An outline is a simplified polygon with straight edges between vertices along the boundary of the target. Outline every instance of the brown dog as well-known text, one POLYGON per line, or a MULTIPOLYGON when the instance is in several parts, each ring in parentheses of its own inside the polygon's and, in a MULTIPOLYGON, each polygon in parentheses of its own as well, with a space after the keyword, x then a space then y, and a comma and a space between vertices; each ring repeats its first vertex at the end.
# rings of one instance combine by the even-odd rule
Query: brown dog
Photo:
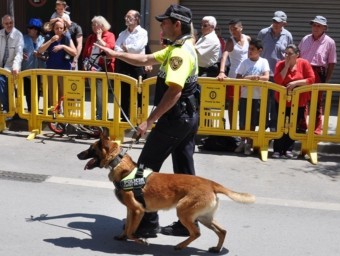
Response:
MULTIPOLYGON (((144 198, 145 206, 142 202, 137 201, 132 190, 116 189, 116 194, 118 198, 127 208, 127 216, 125 228, 121 235, 115 238, 122 240, 130 239, 139 242, 146 242, 134 236, 134 232, 136 231, 143 216, 144 212, 154 212, 163 209, 168 209, 176 207, 178 217, 182 224, 188 229, 190 236, 185 240, 177 245, 175 249, 183 249, 200 236, 200 231, 194 223, 196 219, 205 226, 215 232, 218 237, 218 245, 209 249, 210 252, 220 252, 222 246, 226 235, 226 231, 218 225, 214 219, 214 213, 218 207, 218 201, 217 194, 220 193, 224 194, 236 202, 247 203, 255 203, 255 197, 249 194, 234 192, 213 181, 196 176, 180 174, 168 174, 153 172, 146 179, 145 185, 141 188, 144 198)), ((86 165, 84 169, 92 169, 97 167, 110 169, 109 178, 115 184, 121 184, 122 180, 129 175, 132 171, 136 169, 136 164, 128 154, 123 154, 120 146, 105 135, 102 134, 100 140, 91 145, 90 148, 78 154, 78 158, 82 160, 92 158, 86 165)), ((131 182, 140 184, 140 179, 136 179, 131 182)))

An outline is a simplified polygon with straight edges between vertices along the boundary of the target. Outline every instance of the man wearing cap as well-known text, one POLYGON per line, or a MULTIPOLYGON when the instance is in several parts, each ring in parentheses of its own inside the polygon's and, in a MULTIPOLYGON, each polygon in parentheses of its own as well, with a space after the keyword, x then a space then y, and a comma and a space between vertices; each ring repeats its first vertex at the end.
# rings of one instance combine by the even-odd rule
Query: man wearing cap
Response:
MULTIPOLYGON (((0 63, 1 67, 8 70, 12 72, 13 75, 17 75, 19 73, 23 56, 23 48, 24 44, 23 37, 22 33, 14 27, 14 18, 10 15, 4 15, 2 18, 2 23, 3 29, 0 30, 0 63)), ((8 80, 6 76, 0 75, 0 101, 2 104, 2 112, 9 112, 8 96, 8 80)))
MULTIPOLYGON (((257 38, 261 40, 263 45, 263 50, 260 56, 268 60, 270 68, 270 76, 269 81, 273 82, 274 71, 277 62, 284 59, 285 50, 288 45, 293 43, 293 38, 290 32, 284 28, 287 24, 287 15, 282 11, 276 11, 272 20, 272 25, 268 27, 261 30, 258 34, 257 38)), ((276 131, 277 121, 277 110, 275 105, 274 92, 273 90, 269 90, 268 94, 267 109, 267 121, 266 126, 270 128, 271 131, 276 131)))
MULTIPOLYGON (((332 76, 335 65, 337 61, 336 49, 336 45, 334 40, 326 34, 327 28, 327 19, 322 16, 317 16, 310 22, 312 29, 312 33, 304 37, 299 44, 300 54, 301 57, 309 61, 312 66, 315 76, 315 83, 328 83, 332 76)), ((322 116, 323 110, 322 101, 323 97, 322 92, 319 92, 317 106, 315 129, 315 134, 321 134, 322 130, 322 116)), ((307 118, 308 110, 308 106, 306 106, 305 114, 305 118, 307 118)))
MULTIPOLYGON (((45 59, 42 54, 37 52, 39 48, 44 42, 44 37, 40 34, 42 26, 42 21, 37 18, 31 18, 27 25, 27 34, 24 35, 23 61, 22 62, 21 70, 33 69, 40 68, 44 68, 46 67, 45 63, 45 59)), ((30 77, 24 77, 24 89, 26 97, 27 106, 27 110, 31 112, 31 82, 30 77)))
MULTIPOLYGON (((120 51, 114 51, 108 48, 96 45, 106 52, 109 56, 117 58, 136 66, 143 66, 161 64, 157 77, 154 105, 157 107, 152 111, 149 117, 138 126, 138 135, 145 135, 148 129, 152 128, 153 124, 157 121, 156 125, 151 131, 140 155, 138 163, 150 168, 154 171, 160 171, 162 165, 166 158, 171 154, 173 163, 173 169, 175 173, 195 175, 193 155, 195 146, 195 137, 198 127, 198 117, 196 100, 194 94, 197 89, 198 68, 196 51, 191 39, 191 27, 192 15, 191 10, 183 6, 174 4, 169 7, 163 15, 155 16, 160 23, 163 37, 170 40, 172 43, 165 48, 152 54, 137 54, 120 51)), ((157 213, 145 213, 142 221, 135 234, 141 237, 155 237, 159 230, 158 217, 157 213)), ((162 233, 167 235, 188 236, 189 234, 186 228, 179 221, 162 229, 162 233)))

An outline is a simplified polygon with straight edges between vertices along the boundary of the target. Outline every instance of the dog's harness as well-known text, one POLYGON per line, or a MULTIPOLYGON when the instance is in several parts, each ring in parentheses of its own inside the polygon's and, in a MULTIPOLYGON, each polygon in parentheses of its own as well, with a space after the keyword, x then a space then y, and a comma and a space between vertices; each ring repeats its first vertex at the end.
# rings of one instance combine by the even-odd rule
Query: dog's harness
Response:
MULTIPOLYGON (((114 182, 114 187, 115 185, 116 192, 118 192, 122 190, 127 191, 133 191, 135 199, 142 204, 145 209, 146 206, 143 194, 142 189, 145 186, 147 179, 152 172, 153 171, 149 169, 145 169, 143 165, 140 165, 137 169, 137 166, 129 175, 124 178, 119 182, 114 182)), ((121 149, 120 153, 112 160, 109 166, 111 170, 117 166, 121 161, 125 154, 127 150, 121 149)))
POLYGON ((142 204, 145 209, 146 205, 143 194, 142 189, 145 186, 147 179, 152 172, 152 170, 148 169, 144 169, 144 168, 143 164, 141 166, 137 168, 137 167, 127 176, 119 182, 115 182, 114 184, 117 191, 123 190, 126 191, 133 191, 135 199, 142 204))
POLYGON ((137 168, 137 166, 129 175, 124 178, 119 182, 115 182, 114 184, 116 188, 117 189, 121 189, 127 191, 145 187, 147 177, 153 172, 149 169, 145 169, 142 167, 137 168))

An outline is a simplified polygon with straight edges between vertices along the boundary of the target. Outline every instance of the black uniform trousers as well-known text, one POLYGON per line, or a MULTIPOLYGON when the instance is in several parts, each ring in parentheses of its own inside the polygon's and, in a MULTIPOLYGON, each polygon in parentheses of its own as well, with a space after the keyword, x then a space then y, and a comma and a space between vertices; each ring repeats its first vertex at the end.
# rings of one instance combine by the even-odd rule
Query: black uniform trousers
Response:
MULTIPOLYGON (((171 114, 166 114, 161 117, 149 135, 138 160, 138 164, 144 164, 144 167, 150 168, 154 171, 159 172, 163 163, 171 153, 174 173, 183 174, 195 175, 195 170, 194 166, 193 155, 195 148, 195 138, 198 128, 198 114, 196 111, 191 117, 186 113, 181 114, 179 117, 171 114)), ((151 213, 145 213, 140 225, 141 226, 153 227, 158 225, 158 215, 156 211, 151 213)))

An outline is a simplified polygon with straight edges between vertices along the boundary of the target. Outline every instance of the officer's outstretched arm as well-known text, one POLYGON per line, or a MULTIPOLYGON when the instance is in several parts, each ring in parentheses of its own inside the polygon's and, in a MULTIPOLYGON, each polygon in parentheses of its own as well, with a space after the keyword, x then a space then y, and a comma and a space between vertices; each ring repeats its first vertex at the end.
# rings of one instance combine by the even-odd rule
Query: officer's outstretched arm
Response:
POLYGON ((117 58, 132 65, 137 66, 145 66, 158 64, 158 63, 154 57, 153 54, 139 54, 123 52, 114 51, 113 49, 106 47, 100 45, 95 43, 94 45, 102 50, 111 58, 117 58))

